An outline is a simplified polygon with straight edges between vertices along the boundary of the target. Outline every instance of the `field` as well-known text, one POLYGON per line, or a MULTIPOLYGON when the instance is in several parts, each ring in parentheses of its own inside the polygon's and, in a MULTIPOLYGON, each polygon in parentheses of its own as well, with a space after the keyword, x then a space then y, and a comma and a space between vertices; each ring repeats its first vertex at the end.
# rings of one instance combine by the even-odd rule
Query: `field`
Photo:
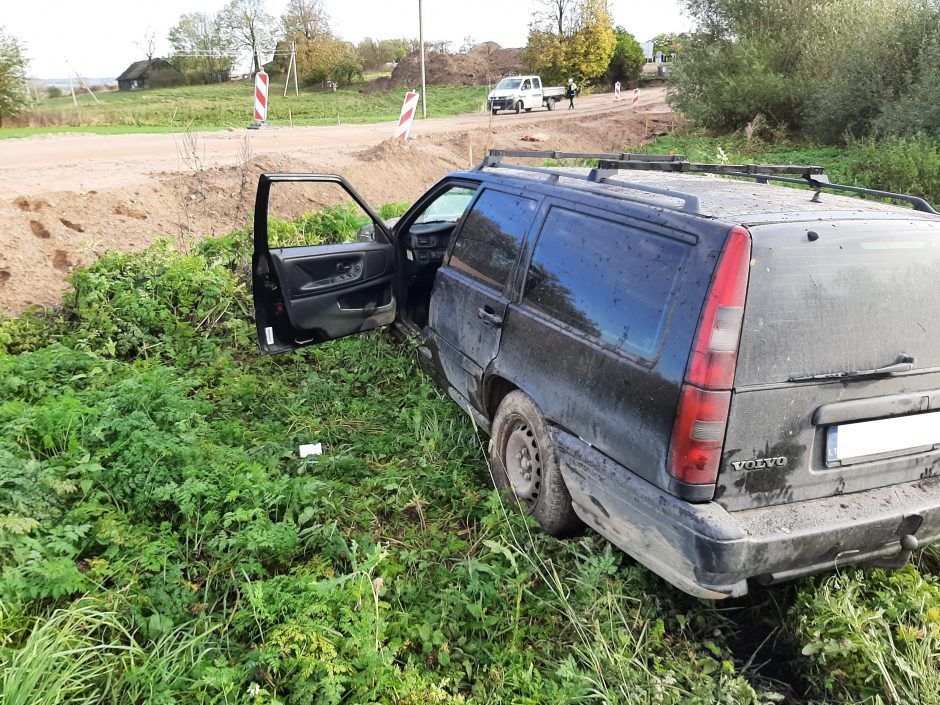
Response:
MULTIPOLYGON (((107 134, 120 133, 181 131, 186 129, 209 130, 244 127, 253 122, 253 84, 243 81, 224 84, 122 92, 114 91, 95 94, 102 103, 97 104, 91 95, 79 95, 77 109, 68 95, 44 101, 18 118, 18 127, 0 127, 0 137, 18 137, 48 132, 77 131, 107 134)), ((268 122, 275 125, 322 125, 351 124, 397 120, 405 91, 363 94, 359 85, 329 93, 319 90, 303 89, 298 97, 294 95, 292 86, 287 96, 283 96, 284 84, 272 83, 270 89, 268 122)), ((480 111, 486 92, 486 87, 428 86, 429 116, 436 117, 480 111)))
MULTIPOLYGON (((72 275, 63 307, 0 322, 0 701, 7 705, 55 703, 921 703, 940 704, 940 551, 927 549, 902 571, 846 570, 752 593, 748 598, 714 605, 679 593, 592 533, 564 543, 539 534, 494 492, 484 459, 486 439, 417 369, 412 348, 375 333, 271 359, 257 354, 246 281, 250 234, 238 231, 180 252, 161 242, 138 254, 110 254, 72 275), (298 458, 298 445, 321 441, 325 454, 311 461, 298 458)), ((327 240, 352 232, 358 223, 340 208, 306 218, 305 227, 327 240)), ((401 212, 402 205, 385 207, 385 217, 401 212)))

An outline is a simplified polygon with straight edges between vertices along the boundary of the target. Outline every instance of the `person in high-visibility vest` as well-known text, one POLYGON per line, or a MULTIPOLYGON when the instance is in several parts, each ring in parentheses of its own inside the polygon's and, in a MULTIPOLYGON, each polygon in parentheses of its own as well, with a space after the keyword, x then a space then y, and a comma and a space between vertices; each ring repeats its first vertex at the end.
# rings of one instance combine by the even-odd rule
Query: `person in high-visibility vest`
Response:
POLYGON ((569 98, 569 110, 574 108, 574 99, 578 92, 578 88, 573 78, 569 78, 566 87, 566 91, 565 95, 569 98))

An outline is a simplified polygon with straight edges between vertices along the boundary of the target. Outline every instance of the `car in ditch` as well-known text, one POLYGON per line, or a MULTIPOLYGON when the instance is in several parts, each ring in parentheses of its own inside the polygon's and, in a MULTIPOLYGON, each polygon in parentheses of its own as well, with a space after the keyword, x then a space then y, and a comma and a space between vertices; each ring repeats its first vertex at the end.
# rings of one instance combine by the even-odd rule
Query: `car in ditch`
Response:
POLYGON ((554 536, 571 536, 587 525, 669 582, 694 596, 716 599, 745 594, 751 586, 862 563, 904 564, 915 549, 940 538, 940 215, 920 198, 829 184, 820 167, 699 165, 675 156, 492 152, 477 168, 450 174, 430 189, 393 226, 383 221, 339 175, 262 174, 257 194, 252 272, 256 322, 262 352, 278 353, 386 326, 418 338, 419 363, 491 438, 489 460, 496 484, 554 536), (276 183, 307 181, 338 184, 372 219, 354 243, 272 248, 267 227, 269 192, 276 183), (542 167, 511 163, 511 157, 596 159, 597 167, 542 167), (839 191, 857 192, 880 200, 850 198, 839 191))

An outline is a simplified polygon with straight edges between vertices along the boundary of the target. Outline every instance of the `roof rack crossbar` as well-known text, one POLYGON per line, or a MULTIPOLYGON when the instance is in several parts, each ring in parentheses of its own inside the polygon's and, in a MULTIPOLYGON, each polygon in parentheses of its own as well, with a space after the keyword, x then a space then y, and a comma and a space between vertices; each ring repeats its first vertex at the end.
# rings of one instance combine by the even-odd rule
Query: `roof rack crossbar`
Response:
MULTIPOLYGON (((556 181, 560 178, 565 178, 596 183, 606 183, 619 186, 633 190, 671 198, 682 202, 682 206, 677 210, 698 215, 701 211, 699 197, 693 194, 666 189, 628 181, 614 180, 610 178, 617 175, 616 170, 607 170, 595 168, 586 174, 562 171, 550 168, 509 164, 504 164, 497 162, 488 164, 485 160, 476 169, 489 167, 504 168, 520 171, 533 173, 548 177, 556 181)), ((658 203, 644 199, 636 199, 653 206, 663 206, 658 203)))
POLYGON ((508 158, 548 159, 563 160, 567 159, 580 160, 612 160, 632 162, 681 162, 686 160, 685 155, 673 155, 622 153, 571 152, 557 151, 506 150, 492 149, 488 153, 483 162, 477 167, 478 169, 497 164, 508 158))
POLYGON ((914 210, 931 214, 940 214, 925 199, 910 195, 864 188, 848 185, 831 183, 808 177, 803 179, 789 178, 771 175, 759 175, 744 173, 730 173, 727 175, 742 178, 753 178, 808 186, 818 192, 823 189, 837 191, 842 191, 880 198, 884 198, 909 203, 914 210))
POLYGON ((621 171, 636 170, 687 173, 707 173, 742 178, 754 179, 760 183, 771 181, 809 186, 817 192, 816 201, 821 190, 841 191, 872 197, 889 199, 910 204, 915 210, 931 214, 940 214, 925 199, 915 196, 828 182, 823 166, 807 165, 724 164, 690 163, 684 155, 578 153, 553 151, 503 150, 493 149, 474 170, 500 166, 552 175, 556 180, 560 176, 568 178, 585 178, 591 181, 621 185, 636 190, 668 196, 683 201, 682 211, 698 213, 700 206, 698 197, 690 194, 629 182, 612 180, 621 171), (502 162, 506 158, 565 159, 597 159, 599 164, 586 177, 570 173, 553 171, 544 167, 528 167, 502 162), (787 175, 800 177, 790 179, 787 175))
POLYGON ((715 164, 697 163, 686 161, 632 160, 600 159, 598 166, 602 168, 615 169, 656 171, 690 173, 707 173, 725 175, 739 174, 760 175, 794 174, 802 176, 824 174, 824 167, 812 165, 776 165, 754 164, 715 164))
POLYGON ((731 165, 724 164, 674 163, 647 163, 618 160, 599 160, 599 167, 604 169, 643 170, 690 173, 709 173, 744 178, 752 178, 762 182, 771 181, 807 185, 818 191, 823 190, 842 191, 880 198, 884 198, 908 203, 916 210, 933 214, 938 213, 925 199, 915 196, 828 182, 824 177, 824 167, 806 165, 753 165, 749 164, 731 165), (781 176, 787 174, 800 175, 799 179, 781 176))

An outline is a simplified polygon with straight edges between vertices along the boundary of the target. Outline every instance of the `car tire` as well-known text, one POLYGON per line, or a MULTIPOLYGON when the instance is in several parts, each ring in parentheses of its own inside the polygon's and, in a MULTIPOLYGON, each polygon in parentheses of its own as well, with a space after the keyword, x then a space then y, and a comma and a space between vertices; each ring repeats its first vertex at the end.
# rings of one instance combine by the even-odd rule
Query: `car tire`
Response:
POLYGON ((495 116, 496 114, 497 116, 498 110, 494 108, 492 109, 491 110, 491 115, 495 116))
POLYGON ((536 519, 543 531, 555 537, 563 538, 578 534, 584 525, 574 512, 570 495, 561 474, 558 453, 551 429, 533 400, 523 392, 517 390, 507 394, 498 407, 492 426, 489 462, 495 485, 511 500, 536 519))
POLYGON ((552 97, 546 101, 546 107, 548 111, 550 111, 554 110, 555 105, 555 101, 552 97))
POLYGON ((522 103, 523 102, 519 101, 515 103, 514 109, 516 114, 520 114, 522 107, 522 103))

